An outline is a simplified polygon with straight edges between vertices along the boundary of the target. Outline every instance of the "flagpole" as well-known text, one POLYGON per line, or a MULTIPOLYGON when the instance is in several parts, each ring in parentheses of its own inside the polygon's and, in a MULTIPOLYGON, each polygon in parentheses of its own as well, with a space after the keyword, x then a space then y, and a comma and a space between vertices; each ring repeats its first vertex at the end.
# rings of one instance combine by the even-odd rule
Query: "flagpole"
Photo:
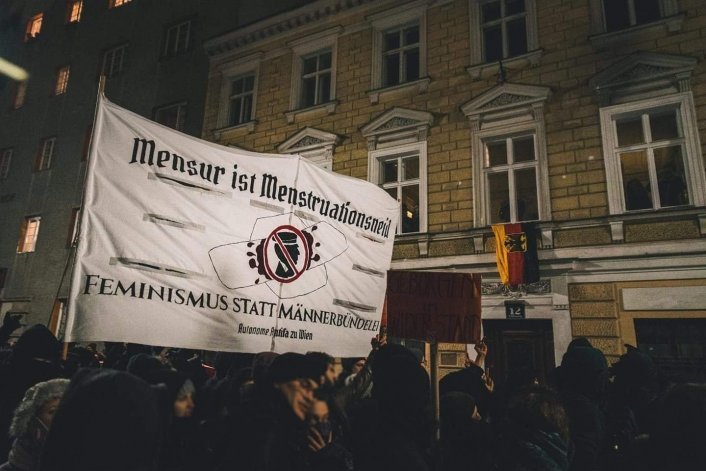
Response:
MULTIPOLYGON (((84 203, 86 190, 86 184, 91 156, 93 152, 93 144, 96 131, 96 120, 98 111, 98 107, 105 90, 106 79, 106 75, 100 75, 99 79, 95 105, 94 110, 93 123, 91 129, 91 134, 89 142, 89 151, 86 160, 86 170, 83 177, 83 185, 81 200, 79 217, 76 225, 76 232, 72 241, 71 245, 57 290, 55 301, 59 298, 60 293, 68 271, 69 264, 73 254, 74 266, 76 261, 76 253, 78 249, 79 236, 81 232, 82 224, 84 203)), ((66 318, 68 315, 68 308, 71 301, 70 295, 67 300, 63 315, 64 319, 59 319, 57 323, 57 333, 58 335, 61 324, 66 322, 66 318)), ((63 342, 62 358, 66 359, 68 354, 69 342, 63 342)), ((47 326, 51 325, 51 318, 54 310, 52 305, 52 309, 47 326)), ((71 293, 71 286, 69 286, 69 293, 71 293)))

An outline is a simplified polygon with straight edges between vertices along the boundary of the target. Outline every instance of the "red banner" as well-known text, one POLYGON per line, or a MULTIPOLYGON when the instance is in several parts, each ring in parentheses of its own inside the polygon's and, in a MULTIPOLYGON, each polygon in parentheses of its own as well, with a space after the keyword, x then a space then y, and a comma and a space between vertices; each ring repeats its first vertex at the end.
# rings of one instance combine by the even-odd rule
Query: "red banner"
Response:
POLYGON ((480 341, 481 327, 481 276, 476 274, 458 273, 400 271, 389 271, 387 282, 386 312, 382 318, 387 320, 388 335, 398 337, 429 341, 461 343, 476 343, 480 341))

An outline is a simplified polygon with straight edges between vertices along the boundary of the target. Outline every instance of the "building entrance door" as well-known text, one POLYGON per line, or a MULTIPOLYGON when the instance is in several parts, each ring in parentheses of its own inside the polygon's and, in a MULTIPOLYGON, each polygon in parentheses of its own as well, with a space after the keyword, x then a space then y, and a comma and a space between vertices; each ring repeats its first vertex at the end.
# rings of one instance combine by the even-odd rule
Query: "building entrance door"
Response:
POLYGON ((484 336, 489 349, 486 367, 490 369, 490 374, 497 385, 502 386, 509 372, 522 368, 529 368, 535 371, 541 384, 546 384, 548 378, 555 365, 552 321, 545 319, 519 320, 501 320, 485 319, 483 323, 484 336))

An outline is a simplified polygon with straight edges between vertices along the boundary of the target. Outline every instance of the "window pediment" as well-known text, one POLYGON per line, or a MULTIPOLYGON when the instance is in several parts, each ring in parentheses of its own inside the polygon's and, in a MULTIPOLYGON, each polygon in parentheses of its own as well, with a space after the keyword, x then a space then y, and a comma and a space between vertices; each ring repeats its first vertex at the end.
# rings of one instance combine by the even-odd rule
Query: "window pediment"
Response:
POLYGON ((551 88, 507 83, 495 87, 462 105, 461 110, 469 119, 484 122, 510 119, 519 116, 529 114, 534 115, 534 108, 546 101, 551 94, 551 88))
POLYGON ((333 147, 339 144, 344 139, 336 134, 309 127, 307 127, 298 132, 278 146, 278 153, 299 153, 321 148, 326 147, 333 147))
POLYGON ((605 104, 614 103, 646 96, 655 96, 663 94, 688 91, 690 76, 697 63, 697 59, 692 57, 643 52, 639 52, 619 61, 615 64, 600 72, 589 80, 589 86, 601 96, 605 104))
POLYGON ((425 140, 428 133, 428 129, 433 123, 434 118, 432 113, 396 107, 387 111, 373 120, 362 128, 361 132, 368 142, 368 146, 369 150, 373 150, 388 143, 393 143, 396 145, 409 142, 417 142, 425 140))

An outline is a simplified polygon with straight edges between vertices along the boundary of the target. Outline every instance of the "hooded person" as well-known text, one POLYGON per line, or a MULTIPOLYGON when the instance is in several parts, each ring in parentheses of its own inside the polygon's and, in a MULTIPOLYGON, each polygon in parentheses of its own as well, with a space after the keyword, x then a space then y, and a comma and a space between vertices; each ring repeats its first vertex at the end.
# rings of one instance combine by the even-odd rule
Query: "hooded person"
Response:
POLYGON ((411 351, 400 345, 385 345, 378 350, 372 363, 372 396, 370 400, 359 403, 350 413, 355 466, 357 470, 397 469, 414 470, 430 470, 430 461, 428 453, 431 445, 432 427, 429 376, 411 351))
POLYGON ((246 471, 254 470, 263 471, 309 470, 306 453, 307 414, 314 400, 314 392, 317 388, 321 373, 315 362, 303 355, 295 353, 285 353, 274 358, 263 376, 261 371, 257 371, 255 386, 258 393, 233 416, 225 455, 217 469, 224 470, 236 469, 246 471))
POLYGON ((452 391, 440 397, 440 455, 441 465, 439 469, 446 471, 463 470, 468 469, 470 463, 479 469, 488 469, 490 464, 489 445, 489 430, 487 424, 481 420, 474 398, 467 393, 452 391))
POLYGON ((196 391, 193 383, 186 374, 175 370, 159 368, 151 370, 146 373, 145 380, 155 386, 160 386, 164 387, 161 399, 161 405, 164 415, 168 417, 168 429, 160 454, 158 466, 158 470, 173 471, 198 469, 207 465, 210 461, 207 447, 194 416, 195 406, 194 398, 196 391))
POLYGON ((63 376, 63 372, 60 365, 60 354, 61 344, 47 327, 38 324, 25 331, 18 340, 13 350, 9 363, 0 372, 0 461, 6 460, 12 442, 7 434, 15 410, 21 401, 26 391, 34 384, 63 376))
POLYGON ((567 350, 563 357, 559 373, 560 394, 571 425, 571 438, 575 448, 575 454, 570 470, 575 471, 590 471, 603 469, 605 463, 608 444, 604 409, 607 397, 608 375, 608 366, 605 357, 601 351, 592 347, 576 346, 567 350))
POLYGON ((163 433, 163 419, 158 402, 158 392, 143 380, 127 373, 113 370, 81 369, 75 375, 61 401, 45 443, 39 466, 39 471, 127 471, 155 471, 163 433))
POLYGON ((51 426, 58 404, 69 384, 69 380, 63 379, 55 379, 44 382, 40 382, 27 390, 22 401, 16 410, 9 431, 10 436, 15 438, 9 455, 8 462, 0 467, 0 471, 32 471, 36 469, 47 432, 51 426))

